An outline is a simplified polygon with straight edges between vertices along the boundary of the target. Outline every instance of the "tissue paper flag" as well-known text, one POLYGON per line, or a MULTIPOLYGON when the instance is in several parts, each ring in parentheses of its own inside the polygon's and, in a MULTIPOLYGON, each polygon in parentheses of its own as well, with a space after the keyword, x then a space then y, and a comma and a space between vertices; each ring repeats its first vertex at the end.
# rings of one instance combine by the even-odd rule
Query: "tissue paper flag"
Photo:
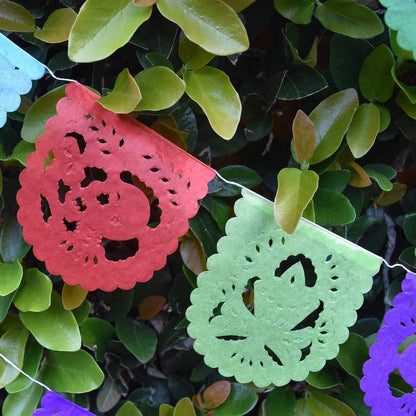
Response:
POLYGON ((377 333, 377 341, 370 349, 370 360, 366 362, 363 368, 364 377, 361 381, 361 388, 365 393, 365 403, 372 408, 372 416, 401 415, 416 415, 416 397, 414 391, 416 387, 416 342, 414 342, 416 334, 416 275, 408 273, 402 284, 403 292, 397 295, 393 301, 393 308, 385 314, 385 326, 377 333), (401 374, 402 379, 408 384, 409 390, 399 397, 395 397, 390 389, 389 378, 395 371, 397 379, 401 374))
POLYGON ((7 117, 7 112, 11 112, 18 109, 21 101, 20 96, 29 92, 32 87, 32 80, 40 79, 44 75, 45 67, 3 35, 0 33, 0 128, 6 123, 7 117))
POLYGON ((23 228, 23 236, 28 243, 32 244, 35 256, 44 261, 49 272, 60 276, 70 285, 79 284, 87 290, 101 289, 109 292, 117 288, 130 289, 138 282, 148 281, 154 272, 165 265, 167 255, 175 251, 178 244, 177 238, 185 234, 189 228, 188 220, 198 212, 198 200, 206 196, 208 183, 215 175, 215 171, 129 116, 115 114, 103 108, 96 100, 98 96, 80 84, 74 83, 66 87, 66 96, 57 103, 58 115, 46 122, 46 133, 38 138, 35 151, 27 158, 27 167, 20 176, 21 188, 17 197, 19 205, 18 219, 23 228))
POLYGON ((339 347, 348 337, 348 329, 356 320, 356 310, 363 304, 363 294, 371 288, 373 275, 378 271, 382 259, 341 238, 305 220, 300 222, 294 234, 288 236, 274 221, 273 204, 253 194, 243 192, 243 197, 235 203, 236 217, 229 220, 226 226, 226 236, 220 239, 217 246, 218 253, 208 258, 208 270, 198 276, 198 287, 191 295, 192 304, 188 309, 186 315, 190 323, 188 327, 189 336, 195 338, 194 349, 205 357, 206 364, 211 367, 217 367, 223 376, 233 376, 241 383, 252 382, 261 388, 270 384, 281 386, 292 380, 300 381, 305 379, 310 371, 319 371, 324 365, 326 360, 334 358, 338 354, 339 347))
POLYGON ((49 390, 42 399, 41 404, 42 408, 37 410, 33 414, 33 416, 94 416, 93 414, 61 396, 49 390))
POLYGON ((387 25, 392 29, 398 32, 397 35, 397 42, 402 49, 412 51, 415 59, 416 59, 416 4, 415 0, 380 0, 380 3, 387 8, 384 18, 387 25))

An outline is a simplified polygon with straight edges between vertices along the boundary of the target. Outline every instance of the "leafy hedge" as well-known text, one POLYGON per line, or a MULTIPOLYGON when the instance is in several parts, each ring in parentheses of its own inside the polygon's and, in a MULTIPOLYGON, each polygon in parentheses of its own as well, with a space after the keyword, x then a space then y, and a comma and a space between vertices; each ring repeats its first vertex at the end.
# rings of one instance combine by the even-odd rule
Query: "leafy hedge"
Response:
MULTIPOLYGON (((0 30, 61 77, 74 79, 102 93, 101 104, 114 112, 129 113, 214 168, 227 180, 238 182, 275 201, 277 222, 291 233, 302 215, 394 263, 399 261, 416 268, 416 234, 416 65, 412 52, 401 48, 400 27, 389 30, 384 21, 385 9, 375 0, 224 0, 3 0, 0 4, 0 30)), ((152 280, 127 291, 86 293, 82 288, 64 285, 59 277, 50 275, 22 239, 21 228, 16 220, 18 176, 46 122, 55 112, 55 104, 64 94, 63 83, 48 75, 36 83, 0 132, 2 186, 0 256, 0 349, 28 373, 98 415, 215 415, 219 416, 370 415, 359 386, 364 361, 394 295, 399 291, 403 272, 384 268, 376 278, 349 338, 336 359, 329 361, 323 370, 309 375, 306 381, 279 388, 260 389, 228 380, 206 366, 201 357, 193 351, 184 316, 197 275, 206 267, 206 257, 213 254, 240 190, 219 180, 214 181, 178 250, 152 280)), ((30 416, 43 391, 0 360, 0 385, 4 416, 30 416)), ((410 387, 397 375, 389 381, 397 395, 407 391, 410 387)))

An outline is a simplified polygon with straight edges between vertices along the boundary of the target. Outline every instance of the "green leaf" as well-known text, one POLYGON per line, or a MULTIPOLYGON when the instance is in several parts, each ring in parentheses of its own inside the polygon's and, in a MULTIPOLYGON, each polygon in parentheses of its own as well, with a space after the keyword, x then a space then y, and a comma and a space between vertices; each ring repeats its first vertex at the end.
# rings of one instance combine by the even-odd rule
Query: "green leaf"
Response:
POLYGON ((164 66, 156 66, 139 72, 134 78, 141 92, 142 98, 136 107, 135 110, 139 111, 148 110, 156 111, 170 107, 178 101, 182 96, 185 90, 185 84, 172 70, 164 66))
POLYGON ((75 62, 92 62, 104 59, 109 56, 115 51, 127 43, 141 24, 149 19, 152 11, 152 7, 136 7, 131 0, 87 0, 82 6, 75 22, 71 30, 69 38, 68 53, 69 58, 75 62))
POLYGON ((298 110, 294 119, 292 128, 293 134, 294 146, 296 153, 296 157, 299 163, 301 164, 309 161, 313 154, 315 149, 316 136, 315 129, 314 125, 310 119, 302 110, 298 110))
POLYGON ((384 191, 388 191, 392 190, 393 184, 389 181, 396 176, 396 171, 391 167, 387 165, 381 164, 372 164, 370 165, 366 165, 364 168, 367 174, 371 179, 375 180, 380 187, 384 191))
POLYGON ((139 409, 130 401, 127 401, 120 407, 115 416, 143 416, 139 409))
POLYGON ((321 389, 326 389, 331 388, 341 383, 337 374, 337 367, 328 363, 327 363, 325 367, 321 370, 317 372, 310 372, 306 380, 308 384, 316 388, 321 389))
POLYGON ((343 386, 340 395, 340 399, 350 407, 359 416, 370 416, 371 412, 370 408, 365 405, 364 398, 364 393, 361 391, 359 383, 354 377, 349 376, 343 380, 343 386))
POLYGON ((413 244, 416 245, 416 213, 411 213, 413 214, 407 214, 404 219, 403 226, 403 230, 404 228, 405 235, 408 241, 413 244))
POLYGON ((127 68, 125 68, 118 76, 115 82, 114 89, 107 95, 97 100, 103 107, 115 113, 124 114, 132 112, 142 98, 139 87, 127 68))
POLYGON ((338 149, 347 130, 351 122, 355 112, 359 104, 357 93, 354 89, 347 89, 334 94, 330 96, 323 101, 313 110, 309 116, 314 124, 317 138, 316 146, 314 154, 310 161, 313 164, 318 163, 330 156, 338 149))
POLYGON ((349 200, 342 194, 328 189, 320 189, 316 193, 314 197, 314 201, 316 220, 317 223, 322 226, 331 226, 348 224, 354 221, 356 216, 355 211, 349 200))
POLYGON ((186 65, 186 69, 191 70, 199 69, 209 63, 213 59, 215 55, 208 52, 195 43, 190 41, 189 39, 184 36, 180 42, 178 48, 179 55, 182 60, 186 65))
POLYGON ((311 22, 313 13, 315 8, 315 0, 274 0, 274 5, 277 11, 285 17, 290 20, 294 23, 301 24, 307 24, 311 22))
POLYGON ((283 387, 275 387, 267 396, 266 403, 265 407, 267 416, 294 416, 296 409, 296 397, 294 392, 283 387))
MULTIPOLYGON (((250 168, 246 166, 240 165, 229 165, 220 169, 218 173, 227 180, 233 182, 237 183, 243 186, 251 189, 257 186, 262 182, 262 178, 258 174, 257 172, 250 168)), ((219 191, 215 192, 214 195, 218 197, 227 197, 239 195, 242 190, 238 187, 230 184, 224 183, 219 191)))
POLYGON ((314 416, 310 408, 306 399, 299 399, 296 404, 296 411, 295 416, 314 416))
MULTIPOLYGON (((0 339, 0 353, 2 354, 17 366, 17 367, 22 368, 23 364, 25 347, 28 337, 28 331, 23 328, 10 328, 4 333, 0 339)), ((18 377, 20 373, 2 359, 0 357, 0 388, 2 388, 10 383, 18 377)))
POLYGON ((80 330, 83 344, 91 348, 95 349, 96 357, 98 361, 104 361, 104 353, 106 352, 107 342, 115 337, 115 331, 113 327, 109 322, 99 318, 87 318, 82 324, 80 330))
POLYGON ((64 352, 48 351, 44 369, 43 380, 49 387, 55 391, 61 391, 71 393, 84 393, 98 388, 102 383, 104 379, 104 374, 91 356, 85 350, 79 350, 75 352, 64 352))
POLYGON ((4 296, 8 295, 16 290, 19 286, 22 279, 23 273, 23 269, 20 263, 16 262, 12 263, 0 263, 0 274, 1 278, 0 283, 0 296, 4 296))
POLYGON ((17 392, 19 393, 9 394, 4 401, 2 409, 2 416, 31 416, 37 407, 43 393, 43 388, 39 385, 33 382, 30 387, 23 391, 17 392))
POLYGON ((61 298, 56 292, 52 292, 51 305, 47 310, 40 312, 20 312, 20 318, 25 326, 34 336, 41 345, 51 350, 62 351, 77 351, 81 346, 81 339, 78 325, 71 311, 67 311, 63 308, 61 298))
POLYGON ((404 61, 397 60, 392 68, 391 73, 395 82, 403 92, 404 92, 411 104, 416 104, 416 86, 411 83, 407 84, 403 81, 412 77, 416 67, 416 63, 412 61, 404 61))
POLYGON ((6 161, 15 160, 16 160, 22 164, 24 166, 26 166, 26 161, 28 156, 35 150, 35 146, 31 143, 26 142, 24 141, 20 141, 14 148, 12 154, 5 159, 2 159, 6 161))
POLYGON ((6 296, 0 296, 0 323, 2 323, 6 317, 11 304, 15 295, 15 293, 13 292, 6 296))
POLYGON ((157 337, 155 332, 151 329, 143 324, 140 323, 129 318, 125 318, 116 322, 116 334, 125 347, 142 363, 146 363, 152 358, 155 353, 157 344, 157 337))
POLYGON ((188 39, 197 44, 210 53, 217 55, 225 56, 242 52, 248 49, 249 45, 248 37, 245 29, 235 11, 229 6, 221 0, 210 0, 208 3, 197 0, 159 0, 156 5, 163 16, 177 24, 183 31, 188 39))
POLYGON ((5 31, 28 32, 33 32, 35 29, 35 21, 33 17, 29 11, 19 4, 8 0, 2 0, 0 3, 0 29, 5 31))
POLYGON ((359 76, 364 60, 370 53, 373 49, 372 45, 367 41, 359 39, 354 39, 343 35, 335 34, 332 38, 330 46, 330 53, 329 57, 330 61, 330 70, 334 83, 339 90, 350 88, 359 89, 359 76))
MULTIPOLYGON (((27 374, 32 377, 36 376, 38 371, 39 365, 43 356, 43 347, 39 345, 33 337, 29 337, 28 341, 26 345, 22 370, 27 374)), ((19 374, 19 376, 11 383, 6 386, 7 393, 16 393, 24 390, 28 388, 33 382, 23 374, 19 374)))
POLYGON ((121 395, 117 386, 117 382, 109 377, 105 380, 104 384, 98 393, 96 399, 97 409, 101 412, 106 412, 110 410, 120 401, 121 395))
POLYGON ((76 12, 71 8, 63 8, 56 10, 49 16, 44 25, 42 29, 35 31, 34 36, 39 39, 45 42, 50 43, 59 43, 68 40, 69 34, 77 16, 76 12))
POLYGON ((185 71, 184 78, 186 85, 186 91, 189 96, 200 105, 207 116, 210 124, 214 131, 224 139, 231 139, 234 135, 240 120, 242 107, 238 94, 232 85, 229 78, 225 73, 214 67, 206 67, 193 71, 185 71))
POLYGON ((346 169, 342 169, 338 170, 333 170, 324 172, 320 177, 319 182, 319 187, 322 188, 332 190, 338 192, 343 192, 347 185, 350 178, 350 171, 346 169))
POLYGON ((380 133, 386 130, 389 126, 391 122, 391 116, 390 112, 385 106, 378 104, 377 106, 379 110, 380 114, 380 129, 379 131, 380 133))
POLYGON ((285 100, 296 100, 310 96, 328 87, 328 85, 324 77, 316 70, 307 65, 296 65, 278 75, 276 78, 278 89, 276 96, 278 99, 285 100))
POLYGON ((400 90, 396 97, 396 101, 399 106, 403 109, 408 116, 416 120, 416 104, 412 104, 408 97, 405 93, 404 91, 400 90))
POLYGON ((326 394, 313 390, 310 396, 306 399, 308 405, 312 412, 313 416, 356 416, 352 409, 342 402, 326 394))
POLYGON ((62 301, 63 305, 66 310, 73 310, 81 306, 88 294, 88 291, 83 288, 79 285, 74 285, 72 286, 65 283, 62 290, 62 301))
POLYGON ((20 260, 26 255, 30 248, 30 246, 23 240, 22 233, 22 228, 15 217, 8 217, 5 222, 2 229, 0 240, 0 253, 2 258, 4 262, 12 263, 16 261, 20 260))
POLYGON ((324 3, 317 2, 316 16, 323 26, 333 32, 342 34, 354 38, 364 38, 373 37, 383 32, 384 28, 383 24, 374 11, 351 0, 328 0, 324 3))
POLYGON ((350 333, 348 340, 340 346, 339 354, 336 358, 341 367, 349 374, 355 377, 359 380, 363 377, 362 369, 363 365, 369 358, 368 345, 363 337, 355 333, 350 333))
POLYGON ((191 400, 187 397, 184 397, 177 403, 174 409, 173 416, 196 416, 195 410, 191 400))
POLYGON ((231 391, 229 396, 225 402, 221 405, 215 409, 216 416, 241 416, 245 415, 251 411, 257 403, 258 397, 256 392, 250 388, 242 384, 235 383, 231 383, 231 391))
POLYGON ((175 408, 171 406, 166 404, 162 404, 159 408, 159 416, 173 416, 174 409, 175 408))
POLYGON ((23 312, 41 312, 49 308, 51 304, 52 283, 50 278, 35 268, 25 269, 23 276, 23 282, 16 294, 13 302, 17 309, 23 312))
POLYGON ((364 97, 371 101, 377 101, 381 103, 387 102, 392 95, 395 82, 392 76, 392 69, 395 63, 393 55, 390 49, 386 45, 381 44, 372 51, 365 59, 359 77, 359 81, 360 89, 364 97))
POLYGON ((350 149, 355 158, 360 158, 366 154, 370 150, 374 143, 380 128, 380 112, 377 106, 373 104, 361 104, 358 108, 354 115, 353 119, 347 132, 347 142, 350 149))
POLYGON ((277 223, 281 226, 283 230, 290 234, 293 233, 306 207, 313 197, 318 187, 319 176, 314 171, 304 171, 294 168, 283 168, 278 175, 278 188, 274 203, 274 213, 277 223))
POLYGON ((36 139, 45 132, 45 125, 47 120, 56 115, 56 105, 59 100, 65 96, 65 86, 62 86, 48 92, 42 96, 30 107, 25 116, 23 126, 21 131, 21 135, 24 140, 31 143, 35 143, 36 139))

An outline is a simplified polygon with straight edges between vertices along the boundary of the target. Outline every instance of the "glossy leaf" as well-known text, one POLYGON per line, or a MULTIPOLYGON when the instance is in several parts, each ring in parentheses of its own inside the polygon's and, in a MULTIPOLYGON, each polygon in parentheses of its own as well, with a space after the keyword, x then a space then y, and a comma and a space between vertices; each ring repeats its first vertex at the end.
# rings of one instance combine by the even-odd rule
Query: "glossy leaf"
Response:
POLYGON ((323 101, 313 110, 309 116, 314 124, 317 138, 316 148, 310 163, 314 164, 320 162, 333 154, 338 149, 347 130, 348 129, 359 103, 357 94, 354 89, 348 89, 334 94, 330 96, 323 101))
POLYGON ((351 0, 328 0, 324 3, 317 2, 316 16, 323 26, 332 31, 338 33, 355 38, 362 38, 373 37, 383 32, 384 26, 374 11, 351 0))
POLYGON ((92 317, 90 318, 86 318, 84 322, 82 322, 80 329, 83 344, 95 350, 96 357, 98 361, 103 361, 107 346, 107 342, 115 338, 115 331, 113 327, 109 322, 99 318, 92 317))
POLYGON ((195 43, 190 41, 187 37, 183 37, 179 44, 178 49, 179 55, 183 62, 185 63, 188 70, 193 70, 201 68, 207 64, 216 56, 208 52, 195 43))
POLYGON ((332 416, 356 416, 352 409, 342 402, 328 395, 314 390, 312 394, 307 399, 308 405, 312 412, 313 416, 331 415, 332 416))
POLYGON ((180 251, 181 257, 184 263, 184 265, 196 275, 200 274, 202 271, 206 270, 206 256, 204 252, 203 248, 200 242, 193 233, 189 232, 181 239, 180 251))
POLYGON ((22 139, 33 144, 39 136, 45 132, 45 125, 47 120, 56 115, 56 105, 59 100, 65 96, 65 86, 61 86, 45 94, 36 100, 34 104, 30 107, 25 116, 21 133, 22 139))
POLYGON ((394 80, 391 73, 394 63, 394 58, 392 53, 386 45, 381 44, 372 51, 363 62, 363 66, 360 73, 359 78, 360 89, 364 97, 371 101, 377 101, 384 104, 392 95, 394 86, 394 80))
POLYGON ((171 406, 166 404, 162 404, 159 408, 159 416, 173 416, 174 411, 174 407, 171 406))
POLYGON ((0 263, 0 296, 5 296, 15 291, 19 286, 22 279, 23 273, 23 269, 20 263, 16 262, 12 263, 0 263))
POLYGON ((58 9, 51 13, 51 14, 46 21, 42 29, 35 31, 34 35, 35 37, 48 43, 59 43, 68 40, 69 34, 77 16, 74 10, 70 8, 61 8, 63 9, 58 9))
POLYGON ((29 32, 33 32, 35 28, 35 21, 33 17, 30 12, 21 5, 15 2, 7 0, 2 0, 0 3, 0 29, 6 31, 29 32))
POLYGON ((321 370, 317 372, 310 372, 306 380, 309 385, 318 389, 328 389, 334 387, 340 383, 340 381, 337 372, 337 367, 336 367, 328 362, 325 367, 321 370))
POLYGON ((26 254, 30 248, 30 247, 24 240, 22 236, 22 228, 15 217, 8 217, 5 222, 2 228, 0 240, 0 253, 2 258, 4 262, 12 263, 23 258, 26 254))
POLYGON ((339 170, 333 170, 324 172, 320 177, 319 184, 320 188, 329 189, 338 192, 343 192, 347 186, 350 176, 350 172, 346 169, 341 169, 339 170))
POLYGON ((227 400, 221 405, 215 409, 216 416, 230 416, 231 413, 234 416, 241 416, 249 413, 252 408, 257 404, 258 398, 257 394, 253 390, 246 386, 241 384, 235 383, 231 383, 231 391, 229 396, 227 400))
POLYGON ((195 410, 191 400, 187 397, 184 397, 177 403, 174 409, 173 416, 196 416, 195 410))
POLYGON ((44 311, 50 307, 51 303, 52 283, 50 278, 35 268, 24 269, 23 280, 22 284, 16 294, 13 302, 17 309, 23 312, 40 312, 44 311))
POLYGON ((416 104, 412 104, 408 97, 404 92, 404 91, 400 90, 396 97, 396 101, 399 106, 403 109, 408 116, 414 119, 416 119, 416 104))
POLYGON ((142 98, 135 108, 137 111, 148 110, 156 111, 170 107, 180 99, 185 90, 185 84, 173 71, 166 67, 162 66, 156 66, 139 72, 134 78, 140 90, 142 98))
POLYGON ((296 157, 299 163, 301 164, 309 161, 313 154, 315 149, 316 136, 315 129, 314 125, 310 119, 302 110, 298 110, 294 120, 292 128, 293 134, 294 145, 296 153, 296 157))
POLYGON ((234 10, 221 0, 212 0, 208 3, 202 2, 198 0, 159 0, 156 5, 163 16, 177 24, 183 31, 188 39, 197 44, 210 53, 217 55, 229 55, 238 53, 247 50, 249 46, 248 36, 244 27, 234 10))
POLYGON ((138 104, 142 97, 139 87, 126 67, 119 75, 116 80, 113 90, 105 96, 97 100, 103 107, 115 113, 126 114, 132 112, 138 104))
POLYGON ((265 407, 267 416, 294 416, 296 409, 296 397, 293 391, 289 390, 285 388, 281 388, 277 387, 272 390, 267 396, 266 403, 265 407))
POLYGON ((226 4, 227 3, 230 6, 237 12, 239 12, 245 9, 255 2, 255 0, 224 0, 226 4))
MULTIPOLYGON (((28 331, 23 328, 10 328, 0 337, 0 352, 18 367, 22 368, 23 364, 25 347, 28 337, 28 331)), ((19 372, 12 367, 0 358, 0 388, 2 388, 10 383, 19 376, 19 372)))
POLYGON ((104 374, 94 360, 90 354, 83 350, 79 350, 74 352, 66 352, 48 351, 44 368, 43 380, 49 387, 55 391, 62 391, 70 393, 84 393, 98 388, 102 383, 104 379, 104 374))
POLYGON ((369 358, 368 346, 364 338, 359 335, 355 333, 350 333, 348 340, 340 346, 340 350, 338 355, 336 359, 341 366, 346 372, 360 380, 363 376, 362 369, 363 365, 369 358))
POLYGON ((235 133, 240 119, 242 107, 239 97, 226 74, 218 69, 213 67, 205 67, 194 71, 186 71, 184 77, 186 85, 186 93, 195 101, 200 105, 207 116, 211 126, 216 133, 225 139, 231 139, 235 133))
POLYGON ((406 193, 408 187, 404 184, 396 182, 397 183, 393 183, 393 187, 390 191, 384 192, 381 193, 379 197, 376 198, 375 203, 378 205, 382 206, 386 206, 394 204, 398 202, 403 198, 406 193))
POLYGON ((63 305, 66 310, 72 310, 77 308, 83 303, 89 293, 79 285, 70 286, 64 282, 62 293, 62 301, 63 305))
POLYGON ((370 178, 374 179, 378 184, 382 190, 386 191, 390 191, 394 185, 389 181, 397 175, 394 169, 387 165, 379 164, 372 164, 370 165, 366 165, 364 169, 370 178))
POLYGON ((301 217, 303 212, 310 201, 313 197, 318 187, 319 176, 314 171, 302 171, 295 168, 283 168, 278 175, 278 188, 274 203, 274 212, 277 223, 289 234, 293 233, 301 217))
POLYGON ((96 398, 97 408, 100 412, 106 412, 110 410, 120 401, 121 395, 117 386, 116 381, 111 379, 112 378, 107 378, 104 383, 103 387, 99 391, 96 398))
POLYGON ((315 4, 314 0, 302 0, 298 1, 288 0, 274 0, 274 5, 277 11, 285 17, 290 20, 294 23, 302 24, 306 24, 310 23, 312 18, 313 12, 315 8, 315 4))
POLYGON ((354 208, 349 201, 343 194, 327 189, 319 189, 314 196, 314 202, 316 221, 320 226, 331 226, 348 224, 354 221, 356 216, 354 208))
POLYGON ((129 318, 122 319, 124 320, 119 320, 116 324, 116 333, 120 340, 131 353, 142 363, 148 362, 153 356, 156 350, 157 338, 156 334, 153 330, 142 324, 129 318))
POLYGON ((412 213, 414 214, 407 214, 404 219, 403 226, 403 230, 404 228, 405 235, 408 241, 413 244, 416 245, 416 213, 412 213))
POLYGON ((230 394, 231 390, 231 386, 230 382, 223 380, 224 381, 219 381, 213 384, 206 389, 202 395, 203 403, 204 408, 209 409, 214 409, 216 408, 226 401, 230 394))
POLYGON ((134 4, 134 5, 143 7, 150 6, 151 6, 156 3, 157 0, 133 0, 134 4))
POLYGON ((32 385, 26 389, 17 393, 10 394, 5 398, 2 409, 2 416, 32 416, 42 396, 44 389, 39 385, 32 383, 32 385))
POLYGON ((75 351, 79 349, 81 345, 81 339, 78 325, 72 313, 63 309, 61 298, 56 292, 52 292, 51 305, 47 310, 40 312, 20 312, 20 318, 25 326, 34 336, 39 343, 46 348, 57 351, 75 351))
POLYGON ((139 409, 130 401, 127 401, 119 408, 115 415, 116 416, 143 416, 139 409))
MULTIPOLYGON (((231 182, 237 183, 243 186, 251 189, 255 187, 261 183, 262 179, 258 173, 254 170, 246 166, 242 165, 229 165, 224 167, 219 170, 219 174, 227 180, 231 182)), ((215 192, 215 196, 220 196, 222 197, 240 195, 240 189, 235 186, 230 184, 224 183, 219 191, 215 192)))
POLYGON ((355 158, 360 158, 366 154, 370 150, 374 143, 380 128, 380 112, 375 104, 361 104, 358 108, 354 115, 353 119, 347 132, 347 142, 351 151, 355 158))
POLYGON ((411 61, 405 61, 397 60, 392 69, 391 73, 395 82, 403 92, 404 92, 411 104, 416 104, 416 86, 408 81, 409 75, 411 76, 415 69, 415 63, 411 61))
POLYGON ((91 62, 100 60, 105 58, 127 43, 140 25, 144 22, 149 19, 152 11, 152 7, 136 7, 131 0, 87 0, 82 6, 75 22, 71 30, 69 38, 68 53, 69 58, 75 62, 91 62))

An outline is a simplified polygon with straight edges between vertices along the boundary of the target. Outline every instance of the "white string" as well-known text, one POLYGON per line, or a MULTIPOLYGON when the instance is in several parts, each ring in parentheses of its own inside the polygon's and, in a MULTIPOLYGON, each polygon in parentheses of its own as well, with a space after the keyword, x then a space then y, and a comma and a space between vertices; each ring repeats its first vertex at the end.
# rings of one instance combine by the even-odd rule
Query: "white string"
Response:
POLYGON ((59 81, 70 82, 70 83, 74 82, 78 82, 76 80, 64 78, 57 77, 49 67, 42 63, 41 63, 45 68, 50 75, 55 79, 59 81))
POLYGON ((1 353, 0 354, 0 358, 2 358, 5 362, 11 366, 21 374, 23 375, 30 380, 35 383, 49 391, 52 391, 49 387, 37 380, 33 378, 22 370, 6 357, 1 353))
MULTIPOLYGON (((392 265, 388 263, 385 259, 354 243, 346 239, 307 219, 303 218, 302 220, 313 226, 317 228, 322 232, 342 240, 345 245, 349 245, 359 249, 381 260, 388 268, 393 269, 399 267, 406 271, 406 272, 414 274, 412 271, 405 266, 399 263, 396 263, 392 265)), ((268 203, 273 203, 270 200, 238 183, 231 181, 227 180, 216 171, 216 175, 223 181, 229 184, 237 187, 263 200, 268 203)))

